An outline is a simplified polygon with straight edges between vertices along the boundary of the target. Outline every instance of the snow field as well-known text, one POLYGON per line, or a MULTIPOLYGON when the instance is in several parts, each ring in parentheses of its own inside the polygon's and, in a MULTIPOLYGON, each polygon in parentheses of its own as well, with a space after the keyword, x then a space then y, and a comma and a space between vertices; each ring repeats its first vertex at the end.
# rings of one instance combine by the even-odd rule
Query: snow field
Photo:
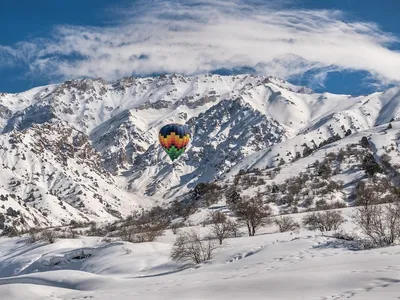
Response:
MULTIPOLYGON (((202 300, 215 299, 326 299, 396 299, 400 294, 400 246, 361 251, 353 251, 346 248, 342 242, 335 239, 302 229, 297 233, 276 233, 276 227, 263 228, 253 237, 243 237, 227 239, 222 247, 217 250, 212 260, 196 266, 191 266, 176 263, 170 260, 169 255, 175 236, 169 230, 155 242, 139 244, 121 242, 103 243, 99 237, 84 237, 74 240, 59 240, 49 245, 40 244, 26 245, 23 238, 0 238, 0 293, 3 299, 22 299, 29 296, 29 299, 95 299, 99 300, 118 299, 188 299, 202 300)), ((348 220, 352 214, 352 208, 341 209, 348 220)), ((350 221, 343 226, 348 233, 355 229, 350 221)), ((209 228, 197 227, 204 234, 209 228)), ((295 214, 295 219, 300 220, 303 214, 295 214)))

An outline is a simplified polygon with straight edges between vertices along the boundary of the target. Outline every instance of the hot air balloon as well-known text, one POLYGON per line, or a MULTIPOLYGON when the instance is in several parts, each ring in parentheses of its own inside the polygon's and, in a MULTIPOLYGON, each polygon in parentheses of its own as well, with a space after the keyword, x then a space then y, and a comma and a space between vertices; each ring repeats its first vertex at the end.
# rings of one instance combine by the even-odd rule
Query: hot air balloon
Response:
POLYGON ((160 129, 159 136, 159 141, 161 145, 171 159, 173 161, 179 157, 180 155, 184 153, 188 144, 190 140, 191 136, 189 129, 184 125, 176 123, 172 123, 164 126, 160 129))

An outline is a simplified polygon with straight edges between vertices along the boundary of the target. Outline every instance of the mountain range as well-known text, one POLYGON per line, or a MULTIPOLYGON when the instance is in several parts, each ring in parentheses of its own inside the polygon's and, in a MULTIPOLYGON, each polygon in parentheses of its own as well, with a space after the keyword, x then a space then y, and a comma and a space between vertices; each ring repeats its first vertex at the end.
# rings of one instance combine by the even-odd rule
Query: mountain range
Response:
MULTIPOLYGON (((396 87, 386 91, 357 97, 327 93, 316 93, 310 88, 293 85, 280 78, 251 75, 223 76, 206 74, 197 76, 165 75, 146 78, 125 77, 111 84, 101 79, 80 79, 36 88, 17 94, 0 93, 0 161, 2 168, 0 180, 0 230, 7 224, 18 226, 53 226, 67 224, 72 221, 110 221, 129 215, 133 210, 167 204, 186 195, 200 183, 209 182, 229 184, 238 173, 261 169, 265 184, 280 183, 307 170, 315 161, 324 159, 328 152, 337 152, 365 137, 370 140, 370 150, 378 162, 385 152, 395 162, 400 161, 398 148, 400 123, 400 88, 396 87), (158 130, 169 122, 186 123, 194 136, 185 154, 172 164, 158 142, 158 130), (276 168, 274 178, 267 177, 266 171, 276 168)), ((344 182, 344 188, 352 188, 364 175, 349 162, 337 171, 333 178, 344 182)))

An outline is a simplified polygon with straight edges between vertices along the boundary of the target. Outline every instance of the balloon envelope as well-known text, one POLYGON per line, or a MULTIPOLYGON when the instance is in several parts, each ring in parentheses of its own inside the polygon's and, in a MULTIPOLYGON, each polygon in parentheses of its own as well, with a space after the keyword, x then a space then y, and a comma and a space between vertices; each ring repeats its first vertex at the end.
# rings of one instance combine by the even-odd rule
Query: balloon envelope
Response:
POLYGON ((161 145, 173 162, 178 157, 186 151, 186 147, 189 143, 191 136, 189 129, 184 125, 179 124, 175 123, 171 123, 164 126, 160 129, 159 136, 159 141, 161 145))

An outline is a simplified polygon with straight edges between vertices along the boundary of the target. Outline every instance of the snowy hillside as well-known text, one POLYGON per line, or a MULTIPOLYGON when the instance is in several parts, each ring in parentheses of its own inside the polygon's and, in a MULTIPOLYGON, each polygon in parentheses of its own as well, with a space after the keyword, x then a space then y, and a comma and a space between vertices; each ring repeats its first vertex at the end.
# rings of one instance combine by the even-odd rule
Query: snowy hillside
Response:
MULTIPOLYGON (((3 169, 0 185, 1 191, 0 213, 6 217, 5 224, 26 227, 66 224, 73 220, 88 220, 103 221, 116 219, 127 215, 137 208, 165 204, 184 196, 202 182, 228 182, 241 170, 270 168, 282 164, 275 181, 279 182, 299 173, 318 157, 322 158, 327 150, 338 151, 349 143, 358 143, 362 136, 370 136, 375 149, 371 149, 378 162, 383 148, 394 144, 396 149, 391 155, 396 158, 400 113, 400 87, 366 96, 352 97, 347 95, 319 94, 305 87, 295 86, 278 78, 249 75, 230 76, 206 75, 191 77, 176 75, 164 75, 151 78, 124 78, 114 83, 108 83, 101 79, 70 80, 58 85, 40 87, 18 94, 0 94, 0 158, 3 169), (193 134, 193 139, 186 153, 172 165, 158 143, 158 130, 168 122, 187 123, 193 134), (304 144, 314 152, 311 156, 304 157, 304 144), (393 128, 382 134, 390 121, 393 128), (329 145, 319 148, 327 140, 329 145)), ((349 176, 347 183, 357 178, 349 176)))

